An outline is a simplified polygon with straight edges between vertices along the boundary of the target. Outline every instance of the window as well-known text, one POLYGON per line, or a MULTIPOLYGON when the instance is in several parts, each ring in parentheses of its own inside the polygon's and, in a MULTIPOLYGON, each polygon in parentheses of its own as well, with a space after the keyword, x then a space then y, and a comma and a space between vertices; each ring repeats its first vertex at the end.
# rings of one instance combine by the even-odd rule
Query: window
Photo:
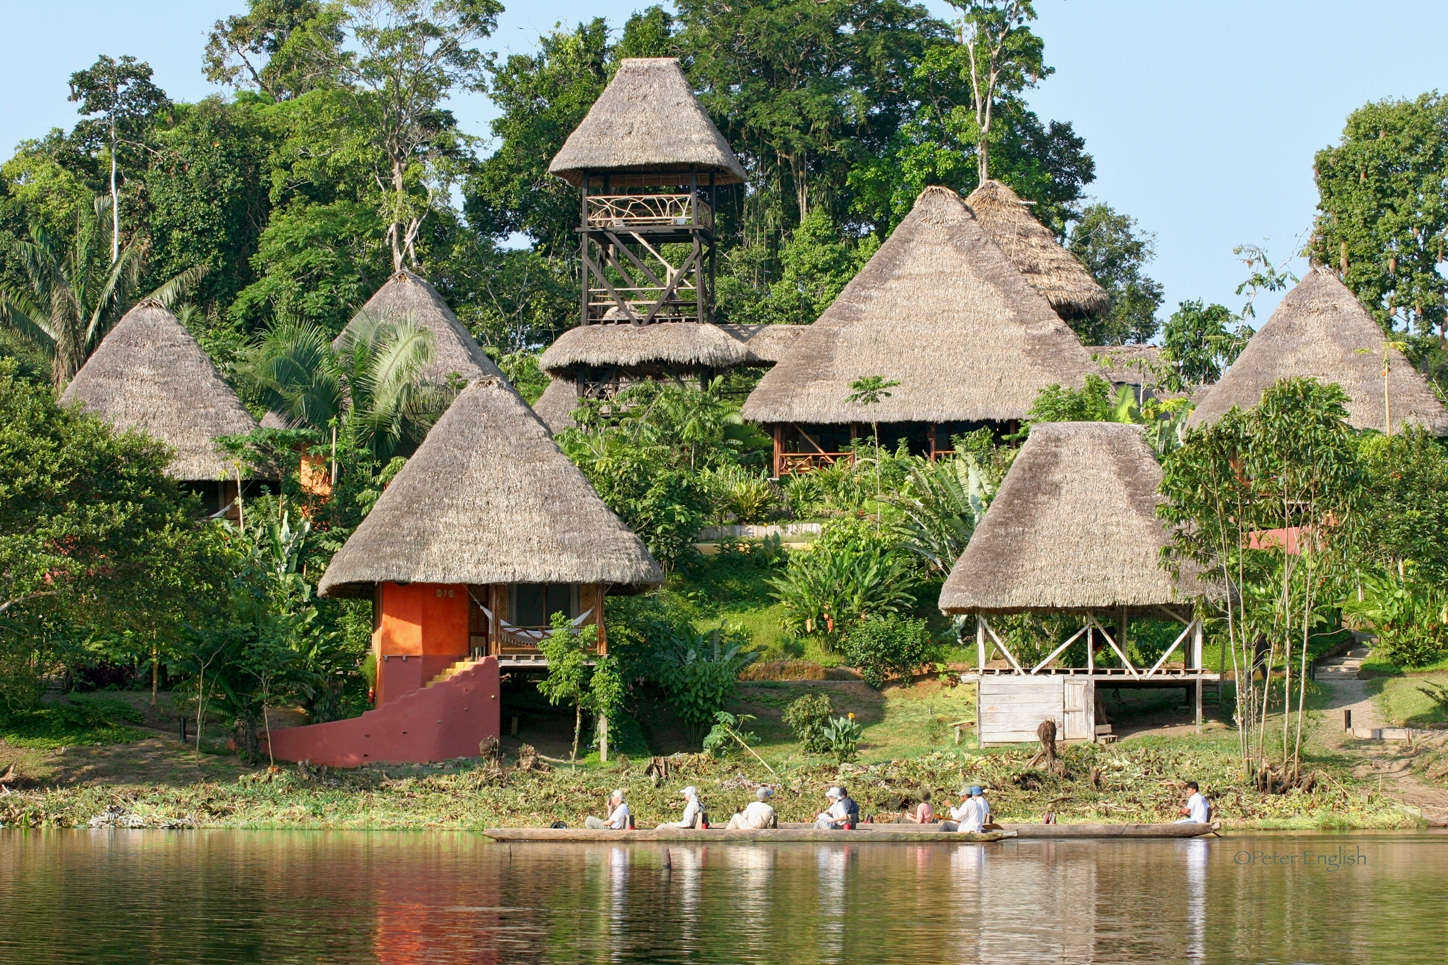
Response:
POLYGON ((552 614, 562 612, 571 619, 576 617, 576 596, 574 584, 515 584, 511 624, 522 627, 545 627, 550 625, 552 614))

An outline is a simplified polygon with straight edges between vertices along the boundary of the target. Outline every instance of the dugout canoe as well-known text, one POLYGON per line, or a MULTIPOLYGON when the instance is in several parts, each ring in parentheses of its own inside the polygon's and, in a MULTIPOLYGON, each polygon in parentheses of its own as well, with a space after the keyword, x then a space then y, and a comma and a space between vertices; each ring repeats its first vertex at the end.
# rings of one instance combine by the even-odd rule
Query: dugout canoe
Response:
MULTIPOLYGON (((1220 821, 1210 824, 1182 824, 1170 823, 1148 824, 1003 824, 999 826, 1019 839, 1094 839, 1117 838, 1192 838, 1211 834, 1220 830, 1220 821)), ((861 829, 899 827, 891 824, 862 824, 861 829)))
POLYGON ((751 843, 988 843, 1016 836, 1009 830, 967 834, 942 832, 935 828, 904 828, 893 825, 878 825, 851 831, 820 830, 810 826, 760 830, 726 830, 717 827, 706 830, 663 828, 622 831, 567 828, 485 828, 483 835, 497 842, 518 843, 528 842, 587 843, 656 842, 702 844, 751 843))

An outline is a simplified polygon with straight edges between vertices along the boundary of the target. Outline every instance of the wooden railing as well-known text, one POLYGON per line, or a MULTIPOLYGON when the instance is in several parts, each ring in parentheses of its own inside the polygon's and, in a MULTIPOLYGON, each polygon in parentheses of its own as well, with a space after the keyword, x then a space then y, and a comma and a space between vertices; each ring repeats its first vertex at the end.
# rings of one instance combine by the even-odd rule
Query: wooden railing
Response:
POLYGON ((714 213, 711 205, 700 197, 688 194, 648 194, 644 195, 592 195, 587 198, 587 225, 596 228, 615 228, 677 226, 684 227, 695 226, 713 229, 714 213))
POLYGON ((782 452, 777 454, 777 475, 793 474, 812 471, 832 466, 839 462, 853 463, 854 454, 849 452, 822 452, 802 453, 782 452))

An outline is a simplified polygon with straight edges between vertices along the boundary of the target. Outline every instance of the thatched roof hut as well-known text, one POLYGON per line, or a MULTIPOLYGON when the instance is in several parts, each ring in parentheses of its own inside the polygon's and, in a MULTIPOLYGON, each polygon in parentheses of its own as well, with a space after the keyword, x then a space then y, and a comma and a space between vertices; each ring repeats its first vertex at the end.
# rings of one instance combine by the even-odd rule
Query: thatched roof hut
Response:
POLYGON ((217 437, 247 434, 258 426, 203 350, 176 317, 159 302, 148 298, 128 311, 73 378, 61 396, 62 403, 79 402, 118 429, 138 429, 172 447, 177 453, 166 472, 181 481, 214 481, 234 473, 232 462, 216 451, 217 437))
POLYGON ((1139 426, 1113 423, 1047 423, 1034 425, 990 507, 941 591, 940 608, 947 613, 999 613, 1154 607, 1185 603, 1203 590, 1189 574, 1177 581, 1161 564, 1161 550, 1169 542, 1168 530, 1156 514, 1162 472, 1139 426))
POLYGON ((494 584, 529 583, 587 583, 631 587, 657 585, 663 573, 642 542, 609 510, 583 475, 554 444, 547 428, 503 378, 485 378, 474 381, 460 394, 330 564, 318 587, 323 596, 366 595, 374 583, 494 584))
POLYGON ((692 169, 705 184, 712 173, 716 184, 742 183, 746 175, 735 155, 696 97, 675 58, 623 58, 615 76, 552 161, 548 172, 578 187, 589 172, 609 175, 611 186, 687 183, 692 169))
MULTIPOLYGON (((1189 427, 1212 423, 1234 407, 1246 410, 1258 404, 1264 391, 1280 379, 1301 375, 1339 384, 1348 396, 1349 423, 1358 429, 1386 429, 1385 381, 1382 373, 1386 335, 1353 294, 1329 268, 1316 267, 1284 297, 1266 324, 1252 337, 1239 357, 1201 401, 1188 421, 1189 427)), ((1448 415, 1425 379, 1397 349, 1388 348, 1389 370, 1386 387, 1393 425, 1418 424, 1438 435, 1448 434, 1448 415)))
POLYGON ((580 404, 577 388, 574 383, 565 379, 550 379, 549 383, 542 394, 531 406, 553 435, 577 425, 571 414, 580 404))
POLYGON ((540 368, 553 377, 572 377, 580 368, 614 366, 626 368, 655 365, 721 369, 743 364, 750 354, 744 344, 712 323, 682 322, 660 322, 646 325, 623 323, 594 324, 575 327, 563 333, 539 358, 540 368))
POLYGON ((802 325, 780 324, 722 324, 717 326, 745 345, 747 353, 743 365, 771 365, 777 363, 794 344, 796 339, 806 328, 802 325))
MULTIPOLYGON (((391 276, 368 301, 349 324, 348 329, 366 316, 392 322, 408 321, 433 333, 435 343, 434 361, 425 374, 430 380, 444 383, 453 372, 468 380, 485 377, 501 377, 501 373, 459 321, 437 290, 429 282, 404 268, 391 276)), ((347 328, 332 344, 339 348, 347 328)))
POLYGON ((745 418, 762 423, 803 423, 1004 421, 1024 419, 1040 390, 1054 383, 1078 388, 1095 365, 1075 335, 988 236, 959 195, 941 186, 923 190, 909 214, 814 325, 804 326, 793 345, 753 391, 742 410, 745 418), (875 375, 900 382, 886 399, 868 407, 847 403, 851 382, 875 375))
POLYGON ((994 180, 987 180, 969 195, 966 201, 984 228, 1015 265, 1064 319, 1101 313, 1109 307, 1109 296, 1073 254, 1058 244, 1052 232, 1031 215, 1028 206, 1010 188, 994 180))

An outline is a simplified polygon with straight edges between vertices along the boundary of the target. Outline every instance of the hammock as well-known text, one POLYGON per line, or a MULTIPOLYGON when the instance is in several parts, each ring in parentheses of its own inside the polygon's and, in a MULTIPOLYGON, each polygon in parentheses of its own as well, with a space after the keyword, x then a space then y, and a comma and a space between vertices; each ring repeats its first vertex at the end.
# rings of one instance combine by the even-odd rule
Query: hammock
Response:
MULTIPOLYGON (((469 590, 469 595, 487 617, 490 623, 497 631, 497 637, 510 640, 519 645, 538 648, 542 641, 550 637, 552 633, 551 628, 525 628, 516 626, 498 617, 469 590)), ((591 607, 569 623, 571 628, 581 627, 592 614, 595 608, 591 607)))

